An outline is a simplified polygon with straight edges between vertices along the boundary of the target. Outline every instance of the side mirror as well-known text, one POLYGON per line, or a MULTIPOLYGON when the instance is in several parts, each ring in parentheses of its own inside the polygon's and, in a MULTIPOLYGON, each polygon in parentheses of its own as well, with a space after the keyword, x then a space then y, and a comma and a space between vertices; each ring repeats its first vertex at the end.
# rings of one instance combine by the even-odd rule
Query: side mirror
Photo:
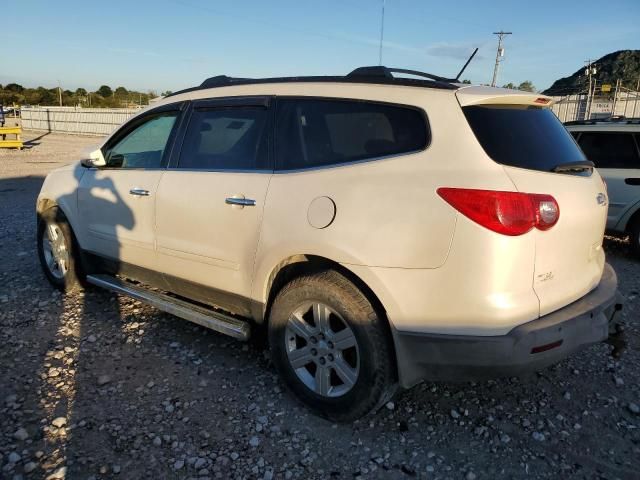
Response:
POLYGON ((83 166, 90 168, 101 167, 106 166, 106 162, 102 153, 101 149, 97 149, 91 152, 90 151, 88 158, 83 159, 81 162, 83 166))

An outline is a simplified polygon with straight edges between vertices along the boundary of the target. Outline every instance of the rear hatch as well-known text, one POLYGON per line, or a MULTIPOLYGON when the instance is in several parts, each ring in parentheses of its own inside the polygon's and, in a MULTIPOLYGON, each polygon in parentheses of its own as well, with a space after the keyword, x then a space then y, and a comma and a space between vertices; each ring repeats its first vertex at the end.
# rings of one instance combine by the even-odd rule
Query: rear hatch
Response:
POLYGON ((540 302, 540 315, 546 315, 580 298, 598 285, 604 268, 604 255, 602 244, 607 212, 606 187, 597 172, 588 166, 588 162, 571 136, 549 108, 551 100, 545 96, 477 87, 458 91, 458 99, 469 124, 480 144, 491 159, 502 165, 518 192, 552 195, 559 205, 559 219, 553 227, 544 231, 534 229, 526 235, 535 235, 535 251, 533 287, 540 302))

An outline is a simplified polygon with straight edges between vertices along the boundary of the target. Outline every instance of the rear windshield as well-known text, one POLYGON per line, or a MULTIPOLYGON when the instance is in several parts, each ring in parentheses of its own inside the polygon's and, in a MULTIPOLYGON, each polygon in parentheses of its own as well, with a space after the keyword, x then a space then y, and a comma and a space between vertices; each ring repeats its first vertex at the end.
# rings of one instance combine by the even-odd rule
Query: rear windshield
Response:
POLYGON ((478 140, 487 154, 496 162, 505 165, 541 171, 551 171, 556 167, 563 164, 587 160, 573 139, 551 110, 533 106, 499 105, 463 106, 464 113, 478 140))

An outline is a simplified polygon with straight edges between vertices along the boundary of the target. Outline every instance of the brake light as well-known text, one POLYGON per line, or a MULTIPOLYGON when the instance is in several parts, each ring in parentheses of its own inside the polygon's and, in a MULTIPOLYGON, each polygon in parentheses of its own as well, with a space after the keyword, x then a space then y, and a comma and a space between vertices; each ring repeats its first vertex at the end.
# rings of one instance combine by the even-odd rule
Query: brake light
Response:
POLYGON ((441 187, 436 191, 444 200, 465 216, 484 227, 498 233, 510 236, 522 235, 534 228, 545 231, 553 227, 559 219, 559 207, 556 201, 551 195, 485 190, 468 189, 441 187))

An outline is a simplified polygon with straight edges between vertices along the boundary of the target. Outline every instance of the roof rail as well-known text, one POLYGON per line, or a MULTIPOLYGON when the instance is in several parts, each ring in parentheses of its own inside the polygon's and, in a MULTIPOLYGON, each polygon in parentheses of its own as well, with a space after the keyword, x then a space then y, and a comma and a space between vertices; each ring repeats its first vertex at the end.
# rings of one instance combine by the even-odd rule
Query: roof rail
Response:
POLYGON ((452 83, 458 81, 455 79, 451 79, 428 73, 414 70, 387 67, 383 66, 366 66, 357 68, 348 74, 347 77, 379 77, 392 79, 397 78, 392 75, 392 73, 401 73, 421 77, 440 82, 452 83))
POLYGON ((608 124, 614 123, 617 124, 640 124, 640 118, 628 118, 622 115, 609 116, 611 117, 592 119, 579 120, 564 122, 564 125, 568 126, 577 125, 585 125, 608 124))
POLYGON ((198 90, 236 85, 243 85, 269 83, 321 82, 389 84, 454 90, 458 89, 457 80, 445 78, 427 73, 412 70, 392 68, 381 66, 358 67, 346 76, 306 76, 292 77, 260 78, 256 79, 232 77, 225 75, 214 76, 206 79, 198 86, 192 87, 175 92, 166 97, 170 97, 189 92, 198 90), (403 77, 394 77, 391 73, 402 73, 420 77, 420 79, 403 77))
POLYGON ((234 83, 234 81, 249 80, 244 78, 240 78, 230 77, 226 75, 220 75, 212 77, 205 79, 200 86, 200 88, 211 88, 230 85, 234 83))

